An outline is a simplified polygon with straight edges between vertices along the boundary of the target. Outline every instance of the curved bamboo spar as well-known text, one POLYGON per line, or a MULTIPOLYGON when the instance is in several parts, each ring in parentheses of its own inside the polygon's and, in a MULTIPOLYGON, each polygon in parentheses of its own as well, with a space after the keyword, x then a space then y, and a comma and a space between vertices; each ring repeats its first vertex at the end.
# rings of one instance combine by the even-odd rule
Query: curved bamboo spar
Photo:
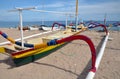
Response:
POLYGON ((108 31, 105 25, 101 24, 97 25, 96 27, 102 26, 100 27, 103 27, 106 33, 106 35, 108 35, 108 31))
POLYGON ((65 26, 66 25, 62 24, 56 22, 54 23, 53 23, 52 27, 52 31, 56 23, 58 26, 59 24, 59 29, 61 25, 62 26, 65 28, 65 26))
POLYGON ((72 36, 64 38, 60 40, 57 40, 56 43, 59 44, 65 42, 73 41, 74 40, 79 40, 77 39, 82 40, 86 42, 87 42, 90 48, 92 56, 92 66, 91 71, 94 72, 96 71, 95 63, 96 61, 96 51, 93 43, 90 38, 86 37, 88 36, 80 35, 74 35, 76 36, 72 36))
POLYGON ((107 36, 108 32, 108 31, 105 25, 103 24, 99 24, 91 23, 88 25, 88 29, 99 27, 103 27, 104 31, 105 30, 107 36))

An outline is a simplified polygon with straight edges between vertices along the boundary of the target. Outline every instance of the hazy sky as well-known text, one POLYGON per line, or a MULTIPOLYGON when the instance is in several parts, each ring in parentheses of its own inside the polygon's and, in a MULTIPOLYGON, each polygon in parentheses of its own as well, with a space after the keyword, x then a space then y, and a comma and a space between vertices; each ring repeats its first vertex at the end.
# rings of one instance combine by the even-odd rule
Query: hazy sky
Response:
MULTIPOLYGON (((37 9, 41 10, 45 10, 66 12, 75 12, 75 8, 76 2, 75 0, 1 0, 0 3, 0 21, 17 21, 19 20, 19 16, 18 12, 8 12, 8 10, 16 9, 14 8, 16 7, 27 7, 36 6, 37 8, 37 9)), ((79 21, 80 19, 85 20, 102 20, 104 19, 104 15, 107 14, 107 20, 115 20, 120 21, 120 10, 119 6, 120 4, 120 0, 79 0, 79 21)), ((23 11, 23 21, 41 21, 43 19, 48 21, 49 20, 65 20, 66 16, 64 15, 49 13, 45 13, 29 11, 23 11)), ((68 18, 69 20, 72 19, 74 20, 74 17, 70 18, 69 16, 68 18)))

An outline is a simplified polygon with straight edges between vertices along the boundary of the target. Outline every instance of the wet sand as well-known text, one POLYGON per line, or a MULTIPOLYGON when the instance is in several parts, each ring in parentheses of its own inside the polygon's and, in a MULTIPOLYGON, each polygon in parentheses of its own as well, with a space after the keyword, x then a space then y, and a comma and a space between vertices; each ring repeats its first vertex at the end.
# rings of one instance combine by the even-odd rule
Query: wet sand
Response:
MULTIPOLYGON (((0 79, 85 79, 87 74, 88 74, 89 70, 91 67, 91 54, 90 49, 88 45, 85 41, 80 40, 76 40, 74 41, 73 41, 56 51, 49 55, 43 58, 29 64, 18 67, 14 67, 14 64, 10 56, 4 54, 0 54, 0 79)), ((94 79, 120 79, 120 56, 120 32, 114 31, 110 31, 110 38, 114 38, 113 39, 108 41, 107 44, 102 60, 99 67, 94 79)), ((89 31, 85 31, 80 34, 88 36, 93 42, 95 46, 97 52, 97 54, 99 50, 102 43, 103 36, 106 34, 103 32, 89 31)), ((16 29, 14 29, 0 28, 0 30, 6 33, 11 37, 15 39, 19 38, 20 36, 20 31, 19 31, 16 29)), ((24 31, 24 36, 30 36, 28 35, 39 33, 43 31, 24 31)), ((8 41, 1 36, 0 37, 0 43, 3 42, 8 41)), ((49 35, 47 34, 43 35, 45 36, 49 35)), ((50 32, 49 34, 51 34, 50 32)))

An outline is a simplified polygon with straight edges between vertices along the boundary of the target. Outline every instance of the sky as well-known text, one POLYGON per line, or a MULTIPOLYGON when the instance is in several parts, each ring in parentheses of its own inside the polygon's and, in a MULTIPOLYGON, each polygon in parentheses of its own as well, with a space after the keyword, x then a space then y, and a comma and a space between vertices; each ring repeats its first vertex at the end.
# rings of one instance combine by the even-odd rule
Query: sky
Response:
MULTIPOLYGON (((37 10, 44 10, 51 11, 66 12, 70 12, 75 13, 76 1, 76 0, 1 0, 0 3, 0 21, 19 21, 19 13, 18 11, 14 12, 10 12, 10 10, 14 10, 17 7, 25 8, 27 7, 31 7, 35 6, 37 10)), ((79 13, 78 18, 80 20, 90 20, 103 21, 104 19, 105 14, 107 15, 106 18, 109 21, 120 21, 120 10, 119 6, 120 4, 120 0, 78 0, 79 1, 78 5, 79 3, 78 9, 79 13)), ((66 19, 66 15, 60 14, 51 13, 43 12, 26 11, 23 11, 22 13, 23 17, 23 21, 39 21, 43 20, 48 21, 62 21, 66 19)), ((68 15, 68 20, 75 20, 75 16, 74 18, 73 15, 68 15)))

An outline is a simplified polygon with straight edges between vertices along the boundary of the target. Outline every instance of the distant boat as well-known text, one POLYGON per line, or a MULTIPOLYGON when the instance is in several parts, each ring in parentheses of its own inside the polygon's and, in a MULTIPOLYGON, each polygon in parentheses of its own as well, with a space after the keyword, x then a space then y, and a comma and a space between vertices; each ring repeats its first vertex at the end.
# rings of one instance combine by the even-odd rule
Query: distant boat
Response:
POLYGON ((111 24, 116 27, 120 27, 120 22, 116 22, 116 23, 111 24))
POLYGON ((39 28, 37 27, 29 27, 29 30, 39 30, 39 28))
MULTIPOLYGON (((28 26, 24 26, 23 28, 24 32, 25 30, 29 30, 29 27, 28 26)), ((18 30, 20 30, 20 26, 18 26, 18 30)))
POLYGON ((47 31, 52 29, 52 27, 49 27, 45 25, 41 25, 41 30, 43 30, 47 31))
POLYGON ((50 30, 64 30, 65 29, 65 25, 60 23, 55 22, 55 24, 54 22, 52 26, 41 25, 42 30, 47 30, 45 31, 50 30))

